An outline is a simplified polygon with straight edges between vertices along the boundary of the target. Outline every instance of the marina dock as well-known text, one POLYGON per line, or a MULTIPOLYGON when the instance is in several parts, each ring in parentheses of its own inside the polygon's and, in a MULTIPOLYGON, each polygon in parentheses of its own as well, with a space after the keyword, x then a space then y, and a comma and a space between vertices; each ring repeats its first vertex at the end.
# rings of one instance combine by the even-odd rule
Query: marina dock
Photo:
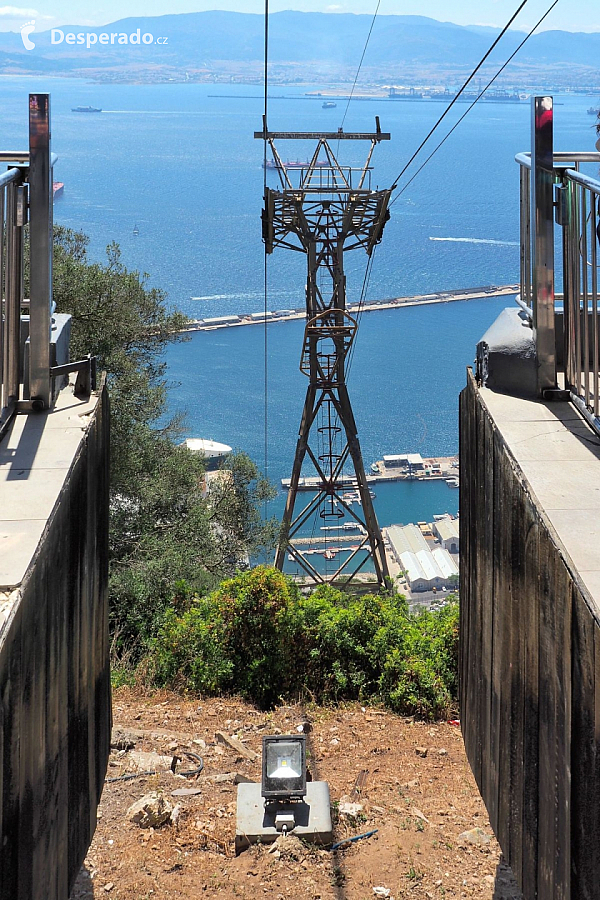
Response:
MULTIPOLYGON (((471 288, 379 300, 365 301, 361 307, 355 304, 347 307, 348 312, 353 315, 366 312, 435 304, 512 295, 519 293, 519 284, 512 285, 471 288)), ((306 308, 297 308, 246 314, 236 314, 191 320, 181 333, 208 331, 256 324, 273 323, 306 319, 306 308)))

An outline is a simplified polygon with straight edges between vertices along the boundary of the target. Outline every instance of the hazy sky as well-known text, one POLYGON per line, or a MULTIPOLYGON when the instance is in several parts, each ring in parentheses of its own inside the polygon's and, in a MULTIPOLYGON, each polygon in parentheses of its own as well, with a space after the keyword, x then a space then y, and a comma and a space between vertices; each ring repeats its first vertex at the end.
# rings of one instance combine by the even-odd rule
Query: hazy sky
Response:
MULTIPOLYGON (((28 21, 35 20, 37 31, 64 24, 101 25, 129 16, 158 15, 206 10, 215 8, 258 13, 264 11, 264 0, 166 0, 94 0, 90 2, 71 0, 37 1, 30 6, 20 5, 0 6, 0 30, 17 31, 28 21)), ((456 0, 381 0, 380 14, 397 14, 420 15, 461 24, 477 24, 503 26, 519 5, 519 0, 456 0)), ((576 31, 600 31, 600 0, 561 0, 545 22, 543 28, 576 31)), ((377 0, 270 0, 271 12, 292 8, 303 11, 373 13, 377 0)), ((550 4, 552 0, 530 0, 513 27, 527 31, 540 17, 550 4)))

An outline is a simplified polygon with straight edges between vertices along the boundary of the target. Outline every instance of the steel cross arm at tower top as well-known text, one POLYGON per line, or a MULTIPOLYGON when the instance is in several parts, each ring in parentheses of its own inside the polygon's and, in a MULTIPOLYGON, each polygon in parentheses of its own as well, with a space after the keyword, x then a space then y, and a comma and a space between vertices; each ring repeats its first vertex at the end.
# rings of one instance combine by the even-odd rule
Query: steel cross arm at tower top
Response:
POLYGON ((377 142, 384 140, 390 140, 392 134, 383 132, 367 133, 347 133, 340 130, 336 132, 282 132, 260 131, 254 132, 254 138, 264 140, 329 140, 333 141, 340 140, 369 140, 377 142))
POLYGON ((376 128, 375 133, 350 132, 346 133, 341 127, 335 132, 272 132, 268 130, 265 117, 263 117, 263 130, 254 132, 254 139, 272 140, 368 140, 377 142, 383 140, 390 140, 391 136, 390 133, 381 132, 379 116, 375 116, 376 128))

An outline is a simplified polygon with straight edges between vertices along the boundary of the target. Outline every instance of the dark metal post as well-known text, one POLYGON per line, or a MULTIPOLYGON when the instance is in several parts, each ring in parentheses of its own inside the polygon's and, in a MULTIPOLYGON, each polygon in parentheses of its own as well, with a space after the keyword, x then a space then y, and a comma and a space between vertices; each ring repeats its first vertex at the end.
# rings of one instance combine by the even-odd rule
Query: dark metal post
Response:
POLYGON ((29 94, 29 140, 30 230, 30 399, 35 408, 44 409, 50 405, 50 343, 52 284, 53 214, 50 118, 50 95, 43 93, 29 94))
POLYGON ((539 395, 543 396, 545 391, 556 389, 556 362, 554 308, 554 216, 553 127, 553 97, 534 97, 532 101, 532 147, 531 210, 533 263, 532 267, 533 321, 535 332, 537 360, 537 386, 539 395))

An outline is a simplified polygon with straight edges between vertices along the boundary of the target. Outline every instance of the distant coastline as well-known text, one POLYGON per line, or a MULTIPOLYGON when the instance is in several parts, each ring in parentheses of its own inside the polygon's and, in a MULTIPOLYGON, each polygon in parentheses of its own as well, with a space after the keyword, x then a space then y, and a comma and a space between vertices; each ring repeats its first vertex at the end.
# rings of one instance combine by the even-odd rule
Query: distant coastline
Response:
MULTIPOLYGON (((366 301, 360 308, 356 305, 350 305, 347 310, 351 315, 377 310, 385 310, 435 304, 512 295, 519 293, 520 284, 471 288, 379 300, 366 301)), ((210 331, 255 324, 264 324, 265 320, 270 323, 276 323, 304 319, 307 313, 304 309, 271 311, 248 314, 237 314, 193 320, 180 333, 188 333, 202 331, 210 331)))

